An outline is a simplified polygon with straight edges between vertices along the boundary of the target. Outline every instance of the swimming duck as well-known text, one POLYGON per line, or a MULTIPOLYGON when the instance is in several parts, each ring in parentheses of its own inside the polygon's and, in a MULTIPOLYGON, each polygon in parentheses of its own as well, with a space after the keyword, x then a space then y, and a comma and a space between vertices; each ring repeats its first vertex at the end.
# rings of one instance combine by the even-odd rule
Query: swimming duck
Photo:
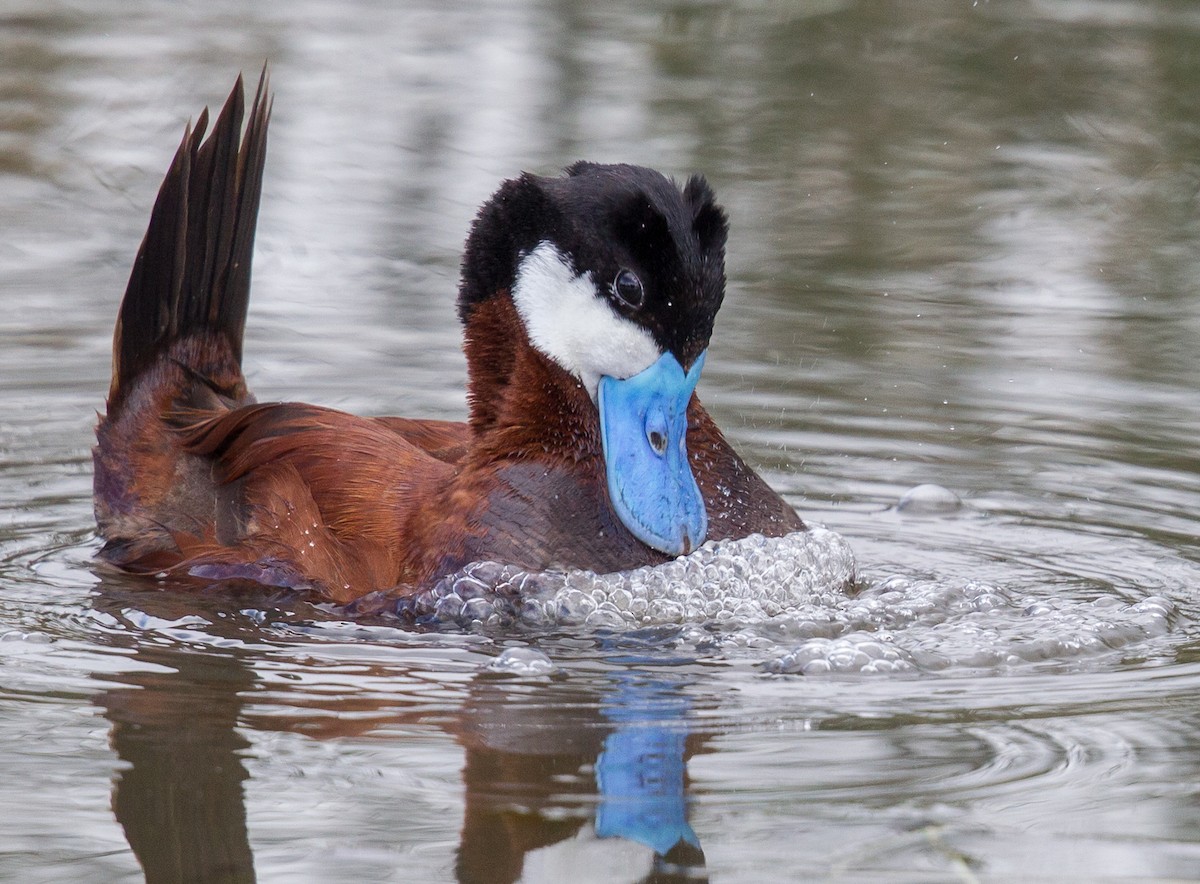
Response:
POLYGON ((114 339, 113 375, 94 450, 94 500, 104 559, 128 571, 214 582, 235 581, 300 590, 342 604, 376 590, 415 591, 475 560, 503 561, 529 569, 578 568, 609 572, 658 563, 690 552, 707 539, 738 538, 755 532, 776 536, 805 528, 799 517, 732 449, 694 393, 723 294, 727 219, 703 177, 693 176, 681 187, 656 171, 631 165, 574 164, 557 178, 525 174, 504 182, 480 210, 467 237, 458 300, 469 378, 467 422, 362 417, 303 403, 258 403, 247 388, 240 361, 270 108, 265 70, 241 135, 245 98, 240 76, 206 140, 208 109, 185 134, 160 190, 120 308, 114 339))

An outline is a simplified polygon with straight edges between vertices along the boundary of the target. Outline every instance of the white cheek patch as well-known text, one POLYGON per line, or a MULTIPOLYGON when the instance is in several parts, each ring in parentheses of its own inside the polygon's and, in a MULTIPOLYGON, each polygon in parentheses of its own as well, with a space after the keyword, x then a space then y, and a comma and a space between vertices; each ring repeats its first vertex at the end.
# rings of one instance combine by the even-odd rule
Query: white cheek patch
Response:
POLYGON ((662 353, 649 332, 617 313, 599 293, 590 274, 576 275, 569 260, 551 242, 542 242, 520 261, 511 296, 534 347, 578 378, 595 401, 600 377, 604 374, 621 380, 638 374, 656 361, 662 353))

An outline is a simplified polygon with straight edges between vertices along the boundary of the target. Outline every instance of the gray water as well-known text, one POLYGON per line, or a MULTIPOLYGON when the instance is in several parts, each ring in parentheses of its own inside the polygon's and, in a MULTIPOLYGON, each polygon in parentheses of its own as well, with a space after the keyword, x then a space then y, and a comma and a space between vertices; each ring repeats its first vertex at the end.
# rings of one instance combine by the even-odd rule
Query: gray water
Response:
POLYGON ((182 4, 0 0, 0 879, 18 881, 591 881, 1200 880, 1200 359, 1200 10, 1193 3, 984 0, 922 3, 332 2, 182 4), (735 445, 806 518, 829 527, 824 546, 710 548, 666 575, 562 576, 541 616, 420 630, 267 597, 189 596, 98 568, 90 499, 92 428, 108 382, 112 322, 155 191, 188 117, 223 99, 239 69, 253 77, 269 58, 276 98, 245 353, 250 384, 262 399, 302 399, 364 413, 462 419, 465 376, 453 306, 459 249, 476 206, 522 168, 547 174, 581 157, 707 174, 730 215, 729 288, 698 392, 735 445))

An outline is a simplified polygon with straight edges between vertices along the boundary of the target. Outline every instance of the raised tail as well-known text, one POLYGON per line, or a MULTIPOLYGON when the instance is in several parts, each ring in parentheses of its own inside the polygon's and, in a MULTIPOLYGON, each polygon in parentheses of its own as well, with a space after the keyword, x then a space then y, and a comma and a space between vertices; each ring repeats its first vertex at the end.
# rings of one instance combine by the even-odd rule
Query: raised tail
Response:
POLYGON ((99 527, 107 542, 103 555, 127 567, 154 567, 155 551, 173 547, 172 531, 183 530, 211 505, 214 489, 203 465, 181 450, 175 426, 253 401, 241 372, 242 341, 249 296, 252 254, 261 189, 270 106, 265 67, 242 135, 246 104, 240 75, 206 140, 207 108, 186 132, 161 186, 125 292, 114 334, 112 376, 105 413, 96 431, 94 498, 99 527))
POLYGON ((188 128, 159 191, 145 237, 138 251, 122 303, 114 337, 113 375, 108 398, 109 417, 120 408, 136 380, 159 361, 175 341, 197 334, 222 336, 234 361, 240 365, 244 326, 248 302, 253 248, 261 188, 270 105, 266 95, 267 77, 264 67, 244 136, 239 144, 244 108, 244 86, 240 75, 207 140, 208 108, 201 113, 194 128, 188 128))

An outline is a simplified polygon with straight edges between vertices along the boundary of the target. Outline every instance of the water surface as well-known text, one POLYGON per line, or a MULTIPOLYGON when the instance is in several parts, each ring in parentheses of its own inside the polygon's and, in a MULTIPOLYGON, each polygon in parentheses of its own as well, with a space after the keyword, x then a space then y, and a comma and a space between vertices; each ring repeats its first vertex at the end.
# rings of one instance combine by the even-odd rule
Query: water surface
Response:
POLYGON ((1195 879, 1200 868, 1200 458, 1200 298, 1200 14, 1189 2, 685 3, 386 3, 313 0, 246 11, 243 4, 10 3, 0 7, 0 644, 1 878, 17 880, 510 881, 1065 880, 1195 879), (698 392, 735 445, 806 516, 843 536, 858 563, 854 594, 781 582, 787 605, 733 622, 561 623, 421 632, 274 599, 183 595, 98 568, 90 499, 92 426, 107 386, 113 317, 159 181, 188 118, 223 98, 239 69, 253 76, 269 58, 276 97, 246 348, 247 377, 261 399, 295 398, 366 413, 462 419, 465 376, 453 306, 459 250, 474 211, 504 178, 526 169, 547 174, 579 158, 646 163, 678 177, 704 171, 730 213, 729 289, 698 392), (954 494, 953 504, 897 506, 908 490, 928 482, 954 494))

